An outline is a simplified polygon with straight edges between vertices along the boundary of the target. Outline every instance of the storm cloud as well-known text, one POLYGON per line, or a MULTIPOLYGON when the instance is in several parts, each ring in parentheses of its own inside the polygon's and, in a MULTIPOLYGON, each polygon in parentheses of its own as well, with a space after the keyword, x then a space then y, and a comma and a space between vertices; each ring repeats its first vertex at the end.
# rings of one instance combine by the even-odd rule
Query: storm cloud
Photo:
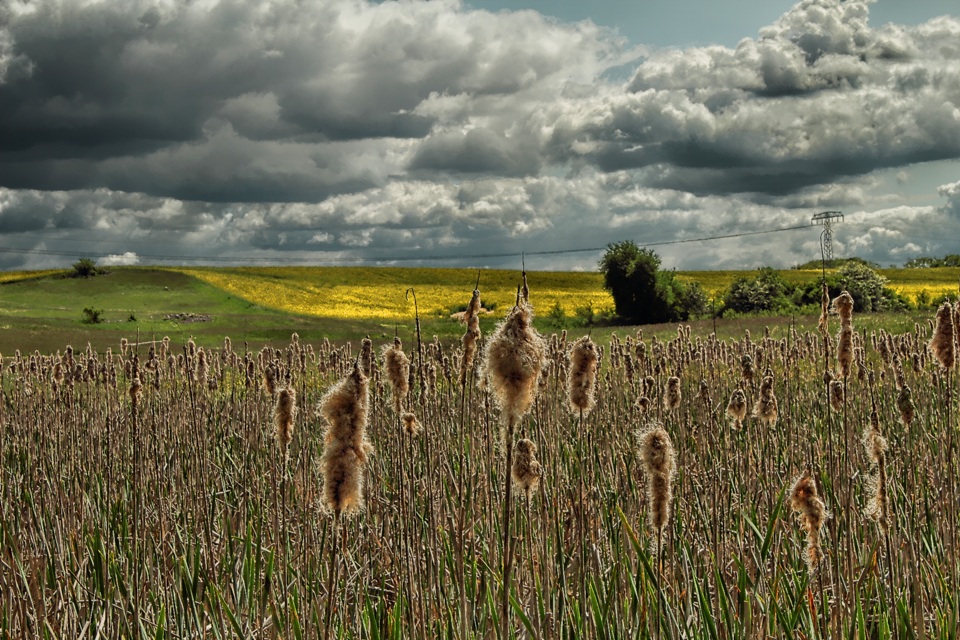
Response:
POLYGON ((599 246, 628 237, 655 245, 669 267, 789 265, 814 255, 815 229, 696 244, 660 244, 743 231, 801 226, 818 210, 837 207, 847 213, 837 247, 886 264, 922 254, 960 250, 943 229, 958 231, 960 128, 960 18, 944 16, 919 25, 871 25, 868 0, 802 0, 778 20, 732 48, 720 46, 649 50, 589 22, 564 23, 532 11, 487 13, 456 2, 329 0, 314 3, 123 1, 0 3, 0 227, 4 268, 61 265, 73 255, 91 255, 111 264, 257 262, 513 265, 512 252, 585 250, 534 257, 535 267, 595 269, 599 246), (949 166, 947 179, 932 183, 922 168, 949 166))

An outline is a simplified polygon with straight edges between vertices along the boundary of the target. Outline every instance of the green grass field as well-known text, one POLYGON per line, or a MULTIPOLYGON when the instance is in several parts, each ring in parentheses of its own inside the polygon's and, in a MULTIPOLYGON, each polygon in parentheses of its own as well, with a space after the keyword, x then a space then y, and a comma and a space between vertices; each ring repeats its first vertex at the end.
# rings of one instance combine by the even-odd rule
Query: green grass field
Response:
MULTIPOLYGON (((87 279, 65 278, 66 271, 16 272, 0 274, 0 354, 16 350, 50 352, 69 344, 99 348, 118 344, 121 338, 145 341, 167 335, 180 345, 193 336, 199 344, 215 345, 226 336, 255 345, 287 341, 293 331, 306 340, 351 340, 367 335, 380 338, 397 332, 408 338, 414 330, 414 303, 405 293, 412 286, 417 296, 424 335, 451 338, 461 335, 464 328, 448 315, 468 302, 478 271, 468 269, 291 267, 200 269, 124 267, 112 269, 108 274, 87 279), (83 308, 102 310, 102 324, 83 324, 83 308), (209 315, 210 321, 192 322, 164 319, 171 314, 209 315)), ((568 319, 586 304, 598 312, 613 308, 599 273, 571 272, 529 272, 528 280, 541 332, 553 332, 566 325, 549 315, 552 309, 561 309, 568 319)), ((934 297, 955 294, 960 269, 881 269, 891 286, 912 298, 924 288, 934 297)), ((484 333, 513 305, 521 275, 517 271, 483 270, 479 276, 484 306, 494 310, 481 320, 484 333)), ((752 274, 748 271, 690 272, 676 272, 682 280, 700 282, 711 295, 718 296, 738 276, 752 274)), ((746 328, 762 331, 767 326, 788 326, 792 319, 755 318, 717 323, 720 334, 734 335, 746 328)), ((864 319, 865 323, 906 327, 931 314, 925 312, 864 319)), ((816 271, 785 270, 781 273, 789 282, 802 282, 820 276, 816 271)), ((632 328, 599 328, 593 334, 601 340, 616 330, 623 334, 632 328)), ((669 334, 676 329, 670 325, 649 329, 669 334)), ((810 318, 799 318, 798 323, 809 324, 810 318)))

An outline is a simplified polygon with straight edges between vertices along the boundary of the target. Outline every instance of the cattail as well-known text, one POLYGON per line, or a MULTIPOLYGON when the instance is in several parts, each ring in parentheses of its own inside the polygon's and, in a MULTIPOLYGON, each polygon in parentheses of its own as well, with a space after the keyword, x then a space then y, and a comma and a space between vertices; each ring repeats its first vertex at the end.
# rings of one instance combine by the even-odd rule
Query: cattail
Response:
POLYGON ((845 289, 838 297, 833 300, 833 305, 836 310, 842 325, 848 325, 852 323, 852 317, 854 305, 854 301, 851 295, 845 289))
POLYGON ((768 427, 774 427, 778 419, 778 403, 773 391, 773 376, 765 376, 761 382, 760 396, 754 408, 754 415, 759 418, 764 425, 768 427))
POLYGON ((646 396, 640 396, 635 403, 635 407, 641 414, 645 414, 649 410, 651 403, 650 399, 646 396))
POLYGON ((467 329, 462 339, 463 349, 463 355, 461 360, 460 375, 460 385, 465 386, 468 373, 473 368, 478 342, 480 337, 479 318, 479 313, 481 308, 480 291, 475 289, 464 315, 464 319, 467 325, 467 329))
POLYGON ((400 337, 395 337, 393 345, 387 346, 383 349, 384 369, 387 381, 390 385, 393 399, 393 407, 396 414, 400 415, 403 411, 404 402, 410 386, 410 361, 403 349, 400 337))
POLYGON ((416 437, 422 430, 422 426, 413 412, 404 412, 401 416, 401 421, 405 432, 409 435, 416 437))
POLYGON ((745 393, 740 389, 736 389, 731 395, 726 410, 727 415, 734 420, 733 429, 738 430, 741 428, 747 412, 747 403, 745 393))
POLYGON ((807 556, 806 560, 809 572, 813 575, 822 557, 822 552, 820 544, 820 531, 825 518, 825 505, 818 495, 817 489, 809 468, 795 483, 791 492, 791 507, 797 515, 801 528, 805 531, 807 538, 807 556))
POLYGON ((915 406, 912 399, 912 391, 908 385, 903 385, 897 397, 896 403, 900 416, 902 424, 909 429, 915 417, 915 406))
POLYGON ((568 376, 568 398, 571 409, 575 412, 589 413, 595 405, 595 389, 598 359, 596 346, 589 336, 585 336, 573 343, 570 355, 570 370, 568 376))
POLYGON ((276 401, 273 414, 276 437, 281 450, 286 454, 293 435, 294 421, 297 413, 296 400, 296 394, 293 387, 289 386, 279 391, 276 397, 276 401))
POLYGON ((952 370, 955 364, 955 354, 953 320, 953 311, 950 303, 946 302, 938 309, 933 337, 930 342, 930 350, 944 370, 952 370))
POLYGON ((263 372, 263 388, 269 396, 274 397, 277 391, 277 372, 273 364, 266 366, 263 372))
POLYGON ((137 405, 138 405, 142 390, 142 384, 139 377, 132 377, 128 392, 134 409, 136 409, 137 405))
POLYGON ((828 322, 829 300, 829 292, 826 282, 822 283, 821 308, 821 314, 818 323, 818 331, 826 338, 829 334, 828 322))
POLYGON ((866 516, 877 522, 881 532, 887 533, 889 522, 889 505, 887 489, 887 477, 885 457, 888 446, 887 440, 882 436, 879 426, 879 415, 874 407, 870 417, 870 428, 865 432, 863 442, 867 454, 873 464, 875 471, 869 482, 870 497, 865 510, 866 516))
POLYGON ((841 412, 844 404, 844 380, 836 379, 829 382, 829 401, 832 409, 837 412, 841 412))
POLYGON ((753 381, 755 371, 754 369, 752 356, 744 355, 741 359, 741 374, 744 381, 749 384, 753 381))
POLYGON ((678 409, 680 405, 681 399, 680 378, 673 376, 667 379, 666 387, 663 399, 664 408, 668 411, 674 411, 678 409))
POLYGON ((542 468, 535 456, 537 449, 536 445, 529 439, 521 439, 516 444, 512 472, 512 477, 515 485, 529 501, 538 488, 540 479, 542 475, 542 468))
POLYGON ((320 403, 320 414, 327 423, 321 466, 324 480, 323 493, 323 503, 331 511, 338 515, 351 515, 363 509, 363 468, 373 449, 366 435, 369 389, 368 382, 357 361, 352 371, 325 394, 320 403))
POLYGON ((647 481, 646 485, 649 508, 649 523, 652 537, 656 542, 659 552, 659 544, 670 515, 672 496, 672 481, 675 468, 675 453, 669 435, 661 425, 653 424, 639 435, 640 453, 647 481))
POLYGON ((206 382, 208 375, 208 363, 206 353, 202 348, 197 351, 196 368, 196 377, 199 382, 204 383, 206 382))
POLYGON ((361 340, 361 348, 360 359, 362 368, 365 376, 370 378, 372 374, 373 362, 373 355, 372 340, 368 337, 361 340))
POLYGON ((851 325, 847 324, 842 324, 838 337, 837 356, 841 377, 846 380, 850 374, 853 361, 853 330, 851 325))
POLYGON ((509 422, 513 423, 527 413, 534 402, 538 379, 545 354, 545 344, 532 326, 533 308, 524 302, 513 308, 506 318, 495 330, 486 347, 484 368, 494 396, 509 422))

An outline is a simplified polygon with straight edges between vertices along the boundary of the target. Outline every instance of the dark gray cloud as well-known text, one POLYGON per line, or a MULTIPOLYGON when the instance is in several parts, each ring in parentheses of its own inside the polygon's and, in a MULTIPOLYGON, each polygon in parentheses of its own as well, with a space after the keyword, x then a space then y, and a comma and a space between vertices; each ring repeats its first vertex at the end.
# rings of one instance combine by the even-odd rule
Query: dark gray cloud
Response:
MULTIPOLYGON (((92 255, 107 263, 287 260, 316 263, 445 257, 445 264, 513 266, 515 259, 494 254, 592 248, 625 238, 654 243, 805 224, 814 210, 841 209, 849 213, 837 245, 885 264, 918 252, 959 251, 957 172, 924 185, 896 183, 890 172, 960 159, 960 19, 945 16, 914 27, 870 25, 868 0, 803 0, 776 22, 733 48, 718 46, 653 51, 629 48, 612 34, 589 23, 564 24, 530 11, 493 13, 472 10, 454 0, 373 3, 362 0, 195 2, 132 0, 123 3, 44 0, 0 4, 0 225, 3 267, 64 264, 74 255, 92 255), (896 190, 922 192, 921 204, 896 190)), ((657 244, 666 266, 701 267, 788 266, 816 255, 817 230, 679 245, 657 244)), ((595 268, 599 251, 530 258, 534 267, 595 268)))
MULTIPOLYGON (((602 66, 597 60, 615 49, 592 25, 561 26, 531 12, 502 15, 465 11, 452 1, 369 4, 353 0, 310 3, 280 2, 157 3, 146 0, 120 3, 40 2, 4 5, 0 13, 0 174, 5 187, 48 190, 106 188, 187 199, 222 201, 320 201, 331 195, 377 186, 404 168, 411 141, 426 138, 438 125, 484 118, 486 127, 465 135, 465 151, 493 154, 472 164, 459 152, 466 171, 499 173, 498 160, 507 160, 507 174, 537 172, 537 157, 503 141, 504 122, 557 90, 569 77, 591 79, 602 66), (453 101, 461 113, 448 110, 453 101)), ((442 131, 417 158, 424 168, 452 151, 442 131)))

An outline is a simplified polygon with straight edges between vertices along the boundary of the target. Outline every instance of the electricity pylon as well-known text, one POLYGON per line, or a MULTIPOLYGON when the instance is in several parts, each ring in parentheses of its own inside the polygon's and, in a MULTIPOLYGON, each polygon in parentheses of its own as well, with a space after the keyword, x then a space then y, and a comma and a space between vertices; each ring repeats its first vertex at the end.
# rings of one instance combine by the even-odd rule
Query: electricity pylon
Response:
POLYGON ((811 220, 811 224, 821 224, 824 228, 821 240, 823 251, 823 258, 827 261, 833 260, 832 226, 835 221, 838 222, 843 221, 844 217, 842 213, 838 211, 826 211, 814 215, 811 220))

